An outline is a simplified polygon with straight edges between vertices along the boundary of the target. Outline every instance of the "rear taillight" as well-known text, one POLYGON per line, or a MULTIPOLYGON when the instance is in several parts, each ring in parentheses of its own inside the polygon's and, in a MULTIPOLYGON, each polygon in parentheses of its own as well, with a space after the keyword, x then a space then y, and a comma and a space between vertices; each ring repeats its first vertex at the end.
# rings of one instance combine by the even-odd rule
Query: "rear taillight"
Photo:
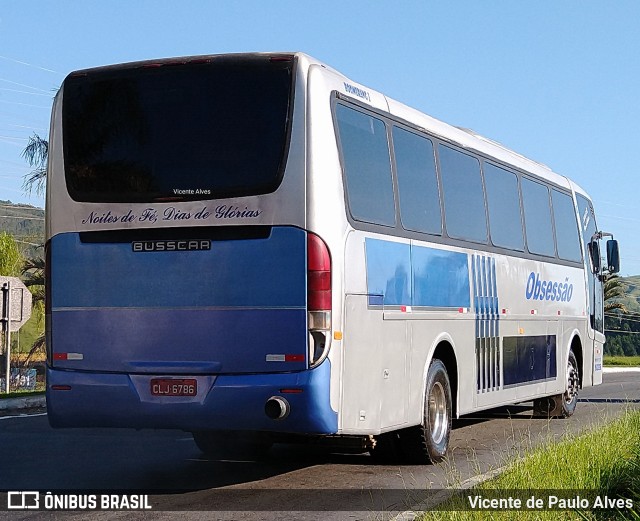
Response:
POLYGON ((325 243, 317 236, 309 233, 307 240, 307 267, 308 303, 308 311, 331 311, 331 261, 328 249, 325 243))
POLYGON ((309 358, 310 366, 314 367, 322 362, 328 353, 330 342, 332 294, 331 285, 331 260, 328 248, 322 239, 316 235, 308 233, 307 238, 307 299, 309 342, 309 358))

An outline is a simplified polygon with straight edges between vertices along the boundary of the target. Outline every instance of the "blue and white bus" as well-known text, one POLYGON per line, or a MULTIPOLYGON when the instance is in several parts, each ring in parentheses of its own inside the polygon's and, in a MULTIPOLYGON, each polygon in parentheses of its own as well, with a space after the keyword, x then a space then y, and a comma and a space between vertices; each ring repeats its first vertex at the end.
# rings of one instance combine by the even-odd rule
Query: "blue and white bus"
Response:
POLYGON ((452 419, 479 410, 533 400, 537 412, 568 417, 576 408, 578 389, 601 383, 604 345, 602 277, 619 269, 617 242, 607 241, 607 263, 601 262, 598 230, 591 200, 576 184, 545 167, 472 132, 447 125, 352 80, 303 53, 200 56, 133 63, 72 72, 65 80, 53 108, 47 188, 47 406, 53 427, 113 427, 181 429, 192 433, 200 449, 211 453, 231 440, 248 448, 263 449, 284 436, 333 436, 357 441, 375 455, 398 455, 415 462, 440 461, 447 451, 452 419))

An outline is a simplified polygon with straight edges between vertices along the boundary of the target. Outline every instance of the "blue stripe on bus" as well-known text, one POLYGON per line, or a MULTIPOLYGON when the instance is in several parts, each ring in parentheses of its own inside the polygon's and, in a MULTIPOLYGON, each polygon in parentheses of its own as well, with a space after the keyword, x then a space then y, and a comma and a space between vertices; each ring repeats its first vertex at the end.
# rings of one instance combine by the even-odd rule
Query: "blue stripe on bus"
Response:
POLYGON ((215 378, 195 376, 199 385, 207 385, 202 399, 149 397, 137 390, 145 387, 142 379, 151 377, 104 373, 100 374, 47 369, 47 410, 50 423, 55 427, 117 427, 140 428, 172 428, 191 431, 212 429, 286 432, 306 434, 335 434, 338 429, 337 413, 330 406, 330 364, 327 360, 316 369, 293 373, 240 375, 222 375, 215 378), (289 417, 276 421, 269 419, 264 412, 265 402, 274 395, 284 396, 291 405, 289 417), (280 389, 297 389, 302 392, 294 394, 281 394, 280 389), (70 390, 58 391, 50 389, 56 385, 70 386, 70 390))
POLYGON ((304 307, 306 302, 306 232, 292 227, 274 227, 270 237, 265 239, 214 241, 210 250, 171 252, 132 252, 132 243, 81 243, 78 233, 67 233, 54 236, 51 241, 52 308, 105 307, 191 307, 214 306, 249 307, 304 307))
POLYGON ((467 254, 431 248, 412 246, 412 256, 414 287, 414 306, 451 307, 456 308, 463 307, 470 308, 470 291, 468 258, 467 254))
POLYGON ((366 252, 367 291, 369 295, 369 305, 403 305, 452 308, 470 307, 470 289, 468 259, 468 254, 389 241, 365 238, 366 252))
POLYGON ((476 380, 478 393, 499 390, 503 388, 501 365, 501 356, 499 332, 500 318, 499 305, 497 289, 496 260, 492 257, 474 254, 471 258, 475 316, 475 334, 476 380))
POLYGON ((307 340, 306 313, 304 309, 167 309, 108 308, 53 311, 52 345, 53 353, 78 353, 83 355, 82 360, 55 360, 54 366, 80 370, 102 370, 127 372, 188 373, 208 374, 306 370, 306 356, 299 356, 305 353, 307 340), (267 355, 297 355, 293 361, 267 361, 267 355))

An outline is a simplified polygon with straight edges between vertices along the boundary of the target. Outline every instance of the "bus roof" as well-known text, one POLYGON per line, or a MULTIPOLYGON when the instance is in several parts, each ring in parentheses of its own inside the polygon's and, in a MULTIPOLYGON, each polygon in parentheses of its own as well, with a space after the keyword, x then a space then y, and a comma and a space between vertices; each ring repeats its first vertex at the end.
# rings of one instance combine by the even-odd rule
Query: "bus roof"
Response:
MULTIPOLYGON (((268 56, 278 59, 283 59, 295 56, 302 67, 307 70, 312 66, 316 65, 327 71, 339 76, 348 83, 359 85, 385 99, 390 114, 426 132, 454 143, 460 147, 469 149, 539 177, 567 189, 572 189, 586 196, 587 194, 577 185, 566 177, 556 173, 547 166, 524 156, 495 141, 480 135, 473 130, 448 124, 393 99, 377 91, 356 82, 325 63, 303 52, 257 52, 253 53, 220 54, 167 58, 111 65, 98 68, 141 67, 148 67, 169 65, 214 59, 221 56, 235 56, 239 58, 253 56, 268 56)), ((94 68, 72 72, 69 76, 86 74, 94 68)))
MULTIPOLYGON (((429 133, 455 143, 461 147, 466 148, 490 157, 568 189, 573 188, 584 194, 584 191, 566 177, 556 173, 546 165, 526 157, 491 139, 484 137, 472 130, 448 124, 406 105, 366 86, 369 91, 375 92, 385 98, 390 114, 413 125, 429 133)), ((331 67, 304 53, 294 53, 300 61, 305 62, 308 66, 316 64, 343 77, 345 81, 358 85, 358 83, 331 67)))

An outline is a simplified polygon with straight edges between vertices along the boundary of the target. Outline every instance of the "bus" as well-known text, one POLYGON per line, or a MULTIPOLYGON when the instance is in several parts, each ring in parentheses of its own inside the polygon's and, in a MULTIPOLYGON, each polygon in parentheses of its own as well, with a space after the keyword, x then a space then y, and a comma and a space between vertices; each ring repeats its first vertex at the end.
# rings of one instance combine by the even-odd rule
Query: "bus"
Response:
POLYGON ((445 124, 357 82, 303 53, 250 53, 163 59, 80 70, 67 76, 55 100, 52 115, 46 201, 47 316, 47 408, 51 426, 179 429, 192 433, 197 446, 207 454, 234 447, 261 452, 279 440, 321 438, 352 443, 378 457, 396 457, 416 463, 438 462, 446 456, 453 418, 504 405, 532 401, 537 414, 568 418, 576 407, 579 389, 602 382, 603 343, 603 279, 619 269, 618 245, 611 235, 598 229, 591 199, 576 183, 472 131, 445 124))

